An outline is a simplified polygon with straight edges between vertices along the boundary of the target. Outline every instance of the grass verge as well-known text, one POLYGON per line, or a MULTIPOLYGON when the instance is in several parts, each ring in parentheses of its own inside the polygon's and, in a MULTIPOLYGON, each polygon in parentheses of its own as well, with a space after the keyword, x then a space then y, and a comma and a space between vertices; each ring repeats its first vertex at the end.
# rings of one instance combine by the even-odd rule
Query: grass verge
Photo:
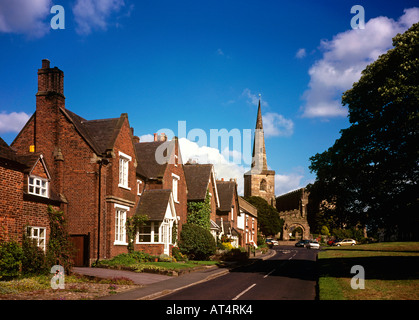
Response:
POLYGON ((348 247, 329 247, 319 253, 318 259, 319 267, 319 299, 324 300, 419 300, 419 242, 388 242, 382 243, 360 245, 348 247), (351 268, 355 265, 359 265, 363 267, 365 271, 365 289, 352 289, 351 284, 351 279, 356 275, 351 273, 351 268))

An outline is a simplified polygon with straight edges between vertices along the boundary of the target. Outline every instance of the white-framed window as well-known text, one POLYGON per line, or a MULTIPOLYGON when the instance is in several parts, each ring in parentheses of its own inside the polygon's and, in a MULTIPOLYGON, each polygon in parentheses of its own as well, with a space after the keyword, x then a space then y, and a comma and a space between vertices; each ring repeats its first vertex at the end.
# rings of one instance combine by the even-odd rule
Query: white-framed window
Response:
POLYGON ((141 196, 142 192, 141 194, 141 188, 143 183, 142 180, 137 179, 137 195, 141 196))
POLYGON ((132 159, 130 156, 123 153, 119 151, 119 182, 118 186, 124 188, 131 190, 130 189, 128 185, 129 169, 129 163, 132 159))
POLYGON ((178 183, 180 179, 180 177, 172 173, 172 180, 173 178, 172 186, 172 190, 173 198, 174 202, 179 203, 178 198, 178 183))
POLYGON ((46 247, 46 228, 44 227, 40 227, 28 226, 27 229, 27 233, 28 237, 34 240, 38 247, 45 251, 46 247))
POLYGON ((41 178, 33 176, 29 176, 28 179, 28 190, 29 194, 37 195, 40 196, 44 197, 48 197, 48 180, 46 179, 41 178))
POLYGON ((117 204, 115 204, 115 239, 114 244, 117 245, 127 245, 126 232, 126 226, 127 212, 129 211, 129 207, 124 206, 117 204))
POLYGON ((161 242, 160 235, 160 227, 161 223, 156 221, 147 221, 144 225, 139 228, 139 231, 137 235, 137 243, 159 243, 161 242))

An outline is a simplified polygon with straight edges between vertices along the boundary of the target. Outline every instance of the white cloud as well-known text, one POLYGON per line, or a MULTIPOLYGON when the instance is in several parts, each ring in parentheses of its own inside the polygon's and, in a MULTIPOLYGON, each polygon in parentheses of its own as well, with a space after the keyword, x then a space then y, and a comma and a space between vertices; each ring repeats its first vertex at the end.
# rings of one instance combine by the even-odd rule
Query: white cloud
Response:
POLYGON ((304 48, 300 48, 297 52, 295 56, 297 58, 301 59, 305 57, 306 55, 306 49, 304 48))
POLYGON ((294 128, 294 124, 292 120, 288 119, 281 115, 277 113, 273 113, 269 112, 262 116, 263 120, 264 135, 265 137, 278 136, 292 136, 294 128))
MULTIPOLYGON (((73 12, 77 26, 75 31, 79 34, 86 35, 90 34, 93 30, 106 30, 110 22, 108 21, 113 14, 119 12, 121 8, 125 6, 124 0, 103 0, 99 1, 91 0, 77 0, 77 1, 73 8, 73 12)), ((132 10, 133 6, 130 6, 129 10, 132 10)), ((129 11, 127 15, 131 14, 129 11)))
POLYGON ((50 29, 50 20, 46 19, 50 14, 50 10, 52 6, 51 0, 14 0, 10 1, 0 1, 0 32, 9 33, 15 33, 26 34, 35 37, 41 37, 47 33, 50 29))
POLYGON ((323 56, 321 60, 316 61, 309 70, 310 80, 308 89, 304 94, 305 104, 302 108, 303 112, 303 117, 326 117, 347 116, 347 110, 341 106, 340 99, 342 93, 351 88, 354 82, 358 81, 361 75, 361 71, 367 66, 392 47, 392 38, 398 33, 402 33, 407 29, 415 22, 419 21, 419 8, 413 8, 404 10, 404 14, 396 21, 386 17, 379 17, 371 19, 365 24, 365 29, 350 30, 335 35, 332 40, 325 40, 321 41, 320 48, 323 52, 323 56))
POLYGON ((216 52, 217 54, 218 55, 224 56, 224 51, 223 53, 222 49, 219 48, 219 50, 218 48, 216 52))
POLYGON ((1 113, 0 114, 0 133, 13 132, 20 132, 20 131, 26 123, 30 117, 29 115, 24 112, 12 112, 8 114, 4 112, 3 112, 1 113))
POLYGON ((150 134, 146 134, 139 137, 140 138, 140 142, 150 142, 154 141, 154 135, 150 134))
MULTIPOLYGON (((243 90, 242 95, 243 96, 247 99, 247 103, 253 105, 258 106, 258 101, 259 103, 260 96, 256 96, 256 94, 252 93, 250 89, 247 88, 243 90)), ((261 106, 263 107, 267 107, 268 105, 267 101, 261 100, 261 106)))
POLYGON ((228 156, 241 156, 238 152, 234 151, 230 152, 225 149, 222 154, 218 149, 205 146, 200 146, 196 143, 184 138, 180 138, 179 141, 183 162, 185 163, 189 160, 193 160, 199 163, 204 164, 208 163, 213 164, 217 179, 223 178, 226 180, 233 178, 237 179, 238 187, 238 193, 242 195, 244 191, 244 180, 243 176, 245 172, 249 170, 249 168, 245 168, 244 166, 237 164, 232 161, 228 161, 228 156))
POLYGON ((306 184, 303 184, 303 180, 304 176, 303 171, 302 169, 296 168, 293 172, 286 174, 276 174, 275 177, 275 192, 276 196, 278 196, 286 193, 306 186, 306 184))

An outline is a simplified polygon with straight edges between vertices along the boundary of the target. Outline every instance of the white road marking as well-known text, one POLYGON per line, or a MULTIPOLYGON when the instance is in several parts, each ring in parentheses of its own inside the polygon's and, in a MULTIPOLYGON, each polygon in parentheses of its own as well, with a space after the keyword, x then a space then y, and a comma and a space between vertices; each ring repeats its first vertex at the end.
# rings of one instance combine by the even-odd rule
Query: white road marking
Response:
POLYGON ((275 269, 274 269, 271 271, 262 278, 266 278, 275 271, 277 270, 275 269))
POLYGON ((243 291, 235 297, 231 300, 236 300, 244 294, 255 286, 256 286, 256 283, 252 285, 245 290, 243 291))

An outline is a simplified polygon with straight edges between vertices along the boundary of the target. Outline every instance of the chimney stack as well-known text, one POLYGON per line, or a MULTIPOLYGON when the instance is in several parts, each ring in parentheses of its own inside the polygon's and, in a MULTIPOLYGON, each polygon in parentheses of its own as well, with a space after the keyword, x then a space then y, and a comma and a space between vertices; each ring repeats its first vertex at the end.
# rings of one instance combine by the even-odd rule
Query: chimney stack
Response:
MULTIPOLYGON (((64 74, 61 70, 56 67, 50 69, 50 61, 47 59, 42 59, 42 68, 38 70, 38 89, 37 96, 54 95, 54 94, 60 96, 64 99, 64 83, 63 85, 64 78, 64 74)), ((64 107, 64 104, 61 106, 64 107)))
POLYGON ((137 136, 133 136, 133 142, 135 143, 139 143, 140 142, 140 138, 137 136))

